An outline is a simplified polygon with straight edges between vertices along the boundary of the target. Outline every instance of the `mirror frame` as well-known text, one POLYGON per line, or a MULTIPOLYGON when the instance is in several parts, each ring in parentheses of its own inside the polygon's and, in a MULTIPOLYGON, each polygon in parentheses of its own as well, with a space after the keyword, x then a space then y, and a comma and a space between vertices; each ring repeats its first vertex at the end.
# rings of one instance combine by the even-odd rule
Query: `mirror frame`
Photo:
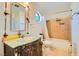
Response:
POLYGON ((10 3, 10 31, 15 32, 21 31, 26 31, 26 7, 25 7, 19 3, 15 2, 11 2, 13 3, 10 3), (15 31, 12 31, 12 5, 15 3, 19 5, 25 9, 25 26, 24 30, 19 30, 17 31, 15 28, 15 31))

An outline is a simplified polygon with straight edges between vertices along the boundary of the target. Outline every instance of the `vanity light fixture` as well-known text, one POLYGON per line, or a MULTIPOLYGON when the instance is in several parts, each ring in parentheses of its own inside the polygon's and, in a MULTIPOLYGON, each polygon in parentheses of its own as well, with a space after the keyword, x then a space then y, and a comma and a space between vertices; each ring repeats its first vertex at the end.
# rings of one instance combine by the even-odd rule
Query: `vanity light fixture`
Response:
POLYGON ((25 7, 29 6, 29 2, 16 2, 18 3, 25 7))

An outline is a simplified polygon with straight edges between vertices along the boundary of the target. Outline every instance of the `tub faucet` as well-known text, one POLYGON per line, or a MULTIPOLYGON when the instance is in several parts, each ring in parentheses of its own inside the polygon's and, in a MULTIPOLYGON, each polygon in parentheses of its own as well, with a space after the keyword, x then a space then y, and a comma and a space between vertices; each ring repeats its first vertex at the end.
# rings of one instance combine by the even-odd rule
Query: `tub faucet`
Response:
POLYGON ((41 35, 42 38, 40 39, 43 39, 42 42, 43 40, 44 42, 44 37, 43 33, 38 34, 41 35))

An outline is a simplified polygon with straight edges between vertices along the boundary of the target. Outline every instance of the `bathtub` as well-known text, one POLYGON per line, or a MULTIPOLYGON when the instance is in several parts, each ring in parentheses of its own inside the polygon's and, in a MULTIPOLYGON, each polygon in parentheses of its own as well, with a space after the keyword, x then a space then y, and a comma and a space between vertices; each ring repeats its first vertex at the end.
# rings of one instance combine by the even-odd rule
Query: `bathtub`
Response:
POLYGON ((43 41, 43 55, 46 56, 70 56, 71 54, 72 49, 71 48, 71 43, 67 40, 59 39, 53 38, 49 38, 51 39, 45 39, 47 40, 43 41))

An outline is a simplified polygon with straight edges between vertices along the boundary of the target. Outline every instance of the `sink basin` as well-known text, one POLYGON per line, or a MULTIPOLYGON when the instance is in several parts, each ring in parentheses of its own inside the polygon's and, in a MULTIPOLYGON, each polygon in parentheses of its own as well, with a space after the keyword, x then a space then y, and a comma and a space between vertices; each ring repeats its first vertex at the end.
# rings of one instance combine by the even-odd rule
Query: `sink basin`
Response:
POLYGON ((20 40, 24 40, 28 42, 32 42, 33 41, 33 37, 26 37, 20 40))

